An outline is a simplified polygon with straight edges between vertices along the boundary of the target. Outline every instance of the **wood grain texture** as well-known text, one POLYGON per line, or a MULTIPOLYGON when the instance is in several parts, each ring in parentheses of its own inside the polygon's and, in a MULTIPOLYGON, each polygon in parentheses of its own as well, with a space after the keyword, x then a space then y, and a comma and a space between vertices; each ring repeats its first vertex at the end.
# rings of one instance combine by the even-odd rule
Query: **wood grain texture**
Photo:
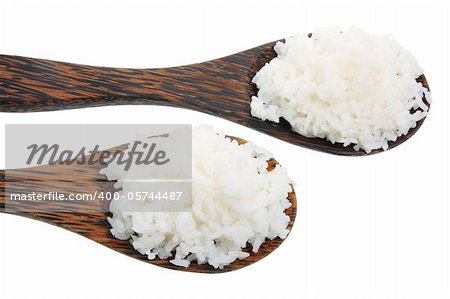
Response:
MULTIPOLYGON (((99 174, 99 170, 105 166, 99 163, 94 165, 47 165, 25 170, 7 170, 6 177, 4 169, 0 171, 0 212, 18 215, 52 224, 83 236, 126 255, 162 267, 182 271, 208 273, 221 273, 236 270, 254 263, 265 257, 277 248, 284 240, 279 238, 268 240, 262 244, 260 250, 256 253, 251 253, 251 246, 247 246, 244 250, 252 254, 244 260, 238 260, 221 270, 205 264, 201 265, 193 263, 188 268, 178 267, 163 259, 148 260, 147 257, 137 252, 127 240, 117 240, 109 231, 111 227, 107 221, 109 202, 97 200, 96 201, 50 202, 10 201, 10 193, 53 192, 59 192, 65 194, 76 193, 93 194, 97 191, 115 191, 113 186, 114 182, 99 174), (71 212, 58 212, 66 209, 71 212)), ((288 229, 292 229, 296 217, 297 203, 295 191, 292 191, 287 197, 293 205, 285 211, 290 218, 288 229)), ((275 159, 270 159, 268 163, 268 169, 272 170, 277 163, 275 159)), ((245 140, 230 136, 242 144, 245 140)), ((41 241, 49 241, 44 234, 41 241)))
MULTIPOLYGON (((161 69, 132 69, 97 67, 15 56, 0 55, 0 112, 21 112, 44 111, 113 105, 161 105, 185 108, 206 113, 226 119, 296 145, 315 150, 340 155, 355 156, 368 155, 363 151, 354 151, 351 145, 345 148, 340 144, 333 144, 324 139, 304 137, 290 130, 290 124, 282 119, 279 124, 250 116, 250 98, 257 93, 257 87, 250 82, 258 70, 266 63, 276 56, 273 47, 276 42, 272 42, 233 55, 197 64, 161 69)), ((407 135, 398 138, 397 142, 389 142, 389 148, 393 148, 407 140, 418 131, 424 120, 423 118, 407 135)), ((426 77, 422 75, 417 80, 428 88, 426 77)), ((371 154, 382 152, 382 149, 372 151, 371 154)))

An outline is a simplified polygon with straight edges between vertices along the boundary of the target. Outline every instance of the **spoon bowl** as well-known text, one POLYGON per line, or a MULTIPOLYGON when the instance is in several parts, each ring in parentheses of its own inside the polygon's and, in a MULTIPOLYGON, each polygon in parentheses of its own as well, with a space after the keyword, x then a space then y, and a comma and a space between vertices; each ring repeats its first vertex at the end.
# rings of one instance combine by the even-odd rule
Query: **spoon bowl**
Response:
MULTIPOLYGON (((239 53, 205 62, 183 66, 157 69, 133 69, 89 66, 16 56, 0 55, 0 112, 22 112, 45 111, 114 105, 163 105, 190 109, 206 113, 235 122, 295 145, 319 151, 338 155, 353 156, 368 155, 364 150, 354 151, 351 144, 346 147, 338 143, 334 144, 322 138, 308 138, 292 131, 289 123, 281 119, 280 123, 261 120, 250 115, 250 105, 251 97, 257 94, 257 88, 251 81, 254 76, 264 65, 277 55, 273 48, 276 42, 271 42, 239 53)), ((421 119, 408 133, 389 143, 389 149, 396 147, 407 140, 417 132, 425 119, 421 119)), ((426 77, 422 75, 416 79, 428 88, 426 77)), ((384 150, 373 150, 370 154, 378 153, 384 150)))
MULTIPOLYGON (((115 192, 114 181, 108 181, 106 177, 98 172, 106 165, 98 163, 92 165, 71 163, 71 165, 47 165, 24 169, 0 171, 0 212, 22 216, 52 224, 81 235, 105 246, 131 257, 162 267, 181 271, 207 273, 221 273, 236 270, 252 264, 260 260, 272 252, 285 240, 278 238, 264 242, 257 253, 252 253, 250 244, 243 250, 250 253, 250 256, 242 260, 237 260, 222 269, 216 269, 207 264, 200 265, 194 262, 187 268, 176 266, 165 259, 158 259, 151 260, 134 249, 128 240, 118 240, 110 232, 111 227, 107 220, 109 214, 109 201, 96 200, 88 201, 66 201, 62 203, 57 201, 14 201, 9 199, 11 193, 25 194, 35 192, 43 193, 56 192, 63 194, 95 194, 95 192, 115 192)), ((294 190, 288 194, 288 198, 292 205, 284 211, 290 218, 288 230, 292 229, 296 216, 297 202, 294 190)), ((272 157, 268 162, 268 171, 274 169, 277 163, 272 157)), ((244 144, 246 140, 229 136, 229 138, 237 140, 240 144, 244 144)), ((118 149, 125 149, 125 145, 118 149)), ((94 154, 100 156, 101 152, 94 154)), ((46 236, 42 236, 43 241, 46 236)))

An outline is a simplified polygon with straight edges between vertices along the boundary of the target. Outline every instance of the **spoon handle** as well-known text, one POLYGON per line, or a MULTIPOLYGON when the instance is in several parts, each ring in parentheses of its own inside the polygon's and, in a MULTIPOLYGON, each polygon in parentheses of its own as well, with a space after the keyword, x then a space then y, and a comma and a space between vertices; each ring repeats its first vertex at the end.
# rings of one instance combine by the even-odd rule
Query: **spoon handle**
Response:
POLYGON ((126 69, 97 67, 16 56, 0 55, 0 73, 1 87, 0 100, 1 104, 0 111, 5 112, 24 112, 65 109, 120 104, 151 104, 184 106, 186 102, 182 102, 183 92, 188 87, 190 78, 195 77, 206 76, 194 67, 186 67, 162 69, 126 69), (186 84, 179 84, 181 76, 186 84))
POLYGON ((21 112, 44 111, 111 105, 136 104, 154 104, 181 107, 214 114, 220 113, 217 109, 225 109, 233 104, 230 99, 236 99, 236 92, 245 91, 245 85, 250 85, 245 78, 248 72, 249 62, 245 59, 235 61, 240 63, 232 64, 233 60, 228 61, 226 57, 198 64, 177 67, 156 69, 133 69, 90 66, 17 56, 0 55, 0 112, 21 112), (228 105, 212 105, 211 102, 225 99, 228 105))

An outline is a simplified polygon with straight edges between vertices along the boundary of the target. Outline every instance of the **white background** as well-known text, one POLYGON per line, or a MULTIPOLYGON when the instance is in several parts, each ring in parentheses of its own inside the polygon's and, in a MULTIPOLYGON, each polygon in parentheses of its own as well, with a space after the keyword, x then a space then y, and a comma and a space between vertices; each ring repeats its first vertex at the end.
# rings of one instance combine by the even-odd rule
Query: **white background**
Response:
MULTIPOLYGON (((163 67, 204 61, 237 52, 299 32, 309 32, 318 27, 357 25, 372 33, 391 33, 406 48, 413 52, 424 69, 432 90, 433 101, 431 114, 417 134, 402 146, 378 155, 358 158, 339 157, 300 148, 221 119, 191 111, 160 107, 127 106, 27 114, 0 114, 0 141, 4 136, 4 123, 207 123, 227 133, 245 138, 269 149, 281 164, 286 166, 297 187, 299 204, 298 219, 290 236, 272 255, 251 266, 228 274, 212 275, 185 273, 159 268, 127 257, 70 232, 45 224, 11 215, 0 215, 0 298, 259 298, 407 298, 450 299, 449 144, 449 8, 447 4, 424 1, 420 3, 341 2, 325 3, 238 2, 60 1, 0 1, 0 53, 20 55, 103 66, 130 67, 163 67)), ((4 166, 3 145, 0 154, 4 166)))

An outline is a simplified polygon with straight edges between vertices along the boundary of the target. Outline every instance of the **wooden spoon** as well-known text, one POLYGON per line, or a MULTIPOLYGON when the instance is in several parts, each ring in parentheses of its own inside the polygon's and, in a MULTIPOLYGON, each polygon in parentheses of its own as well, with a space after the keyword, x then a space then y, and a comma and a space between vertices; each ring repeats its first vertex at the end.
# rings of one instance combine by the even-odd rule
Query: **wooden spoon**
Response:
MULTIPOLYGON (((109 202, 100 200, 63 202, 54 201, 38 202, 10 200, 10 193, 20 194, 36 192, 42 193, 55 192, 63 194, 93 194, 97 192, 114 192, 113 181, 108 181, 104 175, 99 174, 99 169, 106 167, 100 163, 92 165, 83 164, 79 165, 74 163, 70 165, 48 165, 31 168, 14 170, 7 170, 7 176, 4 170, 0 170, 0 212, 23 216, 58 226, 81 235, 126 255, 162 267, 183 271, 209 273, 218 273, 236 270, 252 264, 263 258, 276 249, 285 240, 278 238, 264 242, 257 253, 252 253, 250 244, 243 250, 250 253, 250 256, 242 260, 237 260, 223 269, 216 269, 207 264, 200 265, 194 262, 187 268, 175 266, 165 259, 148 260, 147 257, 137 252, 127 240, 118 240, 110 232, 111 227, 107 220, 110 213, 104 211, 109 211, 109 202)), ((288 198, 292 205, 284 212, 291 218, 287 228, 291 230, 295 220, 297 206, 295 190, 288 194, 288 198)), ((268 170, 272 171, 277 163, 273 158, 268 161, 268 170)), ((241 144, 245 144, 245 140, 230 136, 229 138, 237 140, 241 144)), ((100 153, 97 153, 95 159, 97 160, 100 153)), ((45 240, 44 234, 41 239, 45 240)))
MULTIPOLYGON (((258 70, 266 63, 276 56, 273 47, 276 42, 272 42, 230 56, 201 63, 177 67, 158 69, 135 69, 96 67, 15 56, 0 55, 0 112, 20 112, 43 111, 112 105, 128 105, 141 104, 164 105, 191 109, 220 117, 259 131, 293 144, 320 151, 339 155, 356 156, 367 155, 364 150, 354 151, 351 146, 345 147, 341 144, 334 144, 322 138, 308 138, 291 131, 289 123, 283 119, 278 123, 263 121, 250 115, 250 98, 257 93, 257 87, 250 82, 258 70)), ((424 120, 423 118, 409 133, 388 144, 392 148, 404 142, 417 132, 424 120)), ((426 77, 422 75, 416 79, 428 88, 426 77)), ((383 151, 373 150, 371 154, 383 151)))

